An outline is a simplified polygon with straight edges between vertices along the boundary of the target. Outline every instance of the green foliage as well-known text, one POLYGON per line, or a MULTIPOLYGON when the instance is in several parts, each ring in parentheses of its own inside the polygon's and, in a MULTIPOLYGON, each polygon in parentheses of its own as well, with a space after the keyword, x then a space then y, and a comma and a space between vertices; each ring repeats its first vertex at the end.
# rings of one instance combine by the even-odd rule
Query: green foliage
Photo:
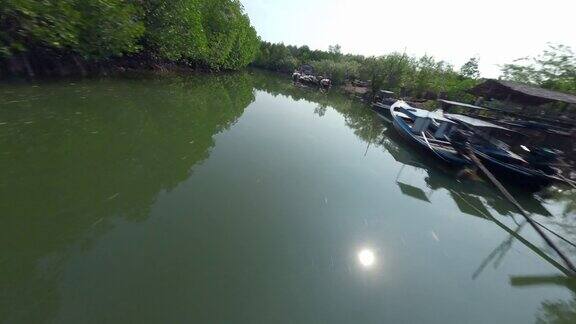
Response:
POLYGON ((365 80, 370 80, 372 85, 372 90, 376 91, 380 89, 398 90, 402 86, 409 75, 409 72, 411 68, 411 60, 406 54, 393 53, 388 55, 376 57, 370 57, 365 60, 361 70, 360 77, 365 80))
POLYGON ((506 64, 502 66, 503 79, 525 83, 538 85, 545 88, 562 91, 576 93, 576 55, 569 46, 561 45, 549 45, 548 49, 538 56, 530 58, 526 57, 515 60, 514 63, 506 64))
POLYGON ((338 55, 341 54, 341 46, 338 44, 334 45, 330 45, 328 49, 328 52, 334 54, 338 55))
POLYGON ((471 89, 479 83, 479 80, 476 79, 466 78, 456 75, 452 75, 445 78, 445 81, 441 90, 446 93, 446 97, 450 99, 462 102, 474 102, 475 96, 467 92, 467 90, 471 89))
POLYGON ((60 0, 46 1, 24 0, 6 0, 0 4, 0 25, 2 31, 0 35, 1 51, 6 57, 18 53, 32 52, 40 48, 45 48, 71 51, 88 58, 103 58, 133 52, 138 49, 137 42, 143 31, 143 25, 134 19, 136 7, 122 0, 60 0))
POLYGON ((324 59, 326 60, 316 61, 310 63, 314 68, 317 74, 327 77, 331 79, 333 83, 339 84, 344 83, 345 80, 351 78, 357 78, 359 74, 360 66, 359 62, 345 60, 337 61, 324 59))
POLYGON ((442 61, 435 61, 433 57, 425 55, 413 62, 411 66, 412 71, 410 71, 409 82, 414 92, 417 96, 424 96, 427 92, 436 93, 436 94, 446 89, 446 79, 455 76, 454 74, 453 67, 442 61))
MULTIPOLYGON (((312 50, 306 46, 299 47, 265 42, 261 42, 260 49, 253 64, 257 67, 280 72, 291 72, 302 64, 309 64, 313 66, 317 75, 321 75, 330 78, 334 84, 340 84, 357 79, 365 80, 370 82, 373 93, 382 88, 400 93, 402 89, 406 94, 418 97, 427 96, 437 96, 444 92, 449 98, 460 100, 471 100, 471 96, 463 92, 476 84, 475 79, 455 72, 452 66, 442 61, 437 61, 431 56, 424 56, 417 58, 396 52, 381 56, 364 57, 360 55, 342 54, 339 45, 330 46, 328 51, 312 50)), ((476 63, 476 72, 478 58, 470 60, 476 63)), ((474 71, 473 66, 469 70, 474 71)))
POLYGON ((254 60, 258 51, 260 39, 257 35, 256 30, 251 25, 248 16, 244 14, 240 14, 236 23, 235 34, 233 38, 233 42, 232 47, 227 56, 226 61, 223 67, 227 69, 237 70, 246 66, 254 60))
MULTIPOLYGON (((330 46, 330 51, 312 50, 307 46, 298 47, 289 45, 287 46, 281 43, 278 44, 266 42, 260 42, 260 48, 252 65, 278 72, 291 72, 299 66, 303 64, 309 64, 313 62, 317 65, 321 62, 327 60, 335 61, 339 60, 360 62, 357 56, 341 54, 339 45, 330 46)), ((333 71, 329 69, 324 73, 328 74, 333 71)), ((325 65, 327 63, 320 63, 325 65)))
POLYGON ((42 53, 47 50, 70 54, 76 54, 88 59, 96 60, 136 53, 150 54, 153 58, 182 61, 215 69, 239 69, 249 64, 257 55, 260 41, 239 0, 42 0, 3 0, 0 4, 0 57, 8 57, 21 53, 42 53))
POLYGON ((72 49, 86 58, 99 59, 115 56, 120 56, 125 53, 132 53, 139 50, 138 41, 139 37, 144 33, 144 27, 142 23, 134 19, 136 16, 136 7, 121 0, 77 0, 76 7, 81 14, 81 22, 78 27, 78 42, 72 49))
POLYGON ((144 20, 146 28, 145 39, 146 46, 149 51, 160 57, 172 60, 186 59, 201 59, 206 56, 208 46, 206 36, 203 30, 202 21, 202 15, 200 11, 200 0, 148 0, 144 2, 144 20))
POLYGON ((341 50, 341 46, 338 44, 334 44, 336 45, 330 45, 328 49, 328 53, 330 53, 333 60, 337 60, 341 59, 342 55, 341 50))
POLYGON ((262 42, 260 45, 260 50, 253 64, 256 66, 279 72, 292 72, 298 65, 304 63, 301 61, 296 59, 293 53, 297 53, 297 50, 291 52, 290 47, 288 47, 283 44, 273 44, 266 42, 262 42))
POLYGON ((144 17, 146 28, 144 41, 149 51, 161 58, 172 60, 184 60, 201 64, 216 70, 221 69, 240 69, 252 62, 258 51, 259 39, 255 30, 251 25, 248 17, 245 13, 240 2, 236 0, 146 0, 144 17))
POLYGON ((436 61, 433 57, 425 55, 419 58, 411 57, 405 54, 396 53, 392 53, 387 55, 376 57, 369 57, 365 59, 361 66, 360 73, 360 78, 371 81, 372 92, 375 92, 380 89, 384 89, 417 97, 422 97, 437 96, 444 92, 449 98, 461 100, 470 100, 469 96, 463 91, 474 85, 475 80, 461 76, 454 71, 452 66, 442 61, 436 61))
POLYGON ((36 46, 46 46, 56 48, 72 47, 78 43, 78 26, 81 20, 81 14, 75 8, 76 0, 39 1, 35 0, 3 0, 0 4, 0 53, 6 56, 24 52, 36 46))
MULTIPOLYGON (((244 67, 253 61, 257 54, 260 41, 255 29, 250 24, 250 20, 247 15, 243 13, 243 8, 239 1, 233 1, 227 12, 217 8, 214 12, 222 18, 220 28, 213 29, 207 29, 213 31, 208 33, 209 37, 209 54, 207 62, 210 67, 217 68, 220 66, 226 69, 236 70, 244 67), (211 61, 215 57, 220 57, 220 61, 211 61), (225 32, 222 32, 222 25, 228 28, 223 28, 225 32)), ((209 20, 212 24, 217 20, 209 18, 209 20)), ((227 0, 221 2, 231 2, 227 0)))
POLYGON ((472 57, 461 67, 460 72, 461 75, 468 78, 476 79, 480 76, 478 64, 480 59, 476 57, 472 57))
POLYGON ((213 68, 217 68, 226 64, 229 55, 233 47, 237 32, 235 28, 239 18, 236 6, 237 1, 217 0, 207 0, 202 2, 202 9, 203 13, 202 22, 205 29, 206 37, 208 41, 208 51, 204 59, 209 67, 213 68))

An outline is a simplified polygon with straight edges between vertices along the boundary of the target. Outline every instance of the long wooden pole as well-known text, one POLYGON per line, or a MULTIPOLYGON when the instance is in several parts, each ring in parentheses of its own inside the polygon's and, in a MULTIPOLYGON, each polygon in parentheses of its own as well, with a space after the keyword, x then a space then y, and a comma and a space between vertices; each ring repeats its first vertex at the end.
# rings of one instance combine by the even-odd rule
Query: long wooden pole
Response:
POLYGON ((489 213, 487 214, 477 208, 471 204, 458 193, 452 190, 449 190, 453 193, 459 196, 471 207, 477 210, 481 214, 485 216, 486 218, 491 220, 497 225, 508 233, 513 236, 517 239, 523 244, 534 252, 552 265, 566 275, 570 276, 572 272, 564 266, 551 257, 526 239, 522 237, 519 233, 517 233, 501 222, 489 213))
POLYGON ((572 187, 576 189, 576 182, 573 180, 569 179, 562 175, 563 174, 558 173, 558 177, 559 177, 566 183, 572 187))
POLYGON ((570 260, 550 239, 537 225, 528 215, 521 206, 515 199, 495 177, 482 163, 477 157, 469 143, 467 145, 467 152, 469 156, 472 160, 482 171, 488 178, 509 201, 517 208, 520 213, 527 221, 533 228, 543 239, 560 257, 571 271, 571 276, 576 276, 576 268, 570 260))

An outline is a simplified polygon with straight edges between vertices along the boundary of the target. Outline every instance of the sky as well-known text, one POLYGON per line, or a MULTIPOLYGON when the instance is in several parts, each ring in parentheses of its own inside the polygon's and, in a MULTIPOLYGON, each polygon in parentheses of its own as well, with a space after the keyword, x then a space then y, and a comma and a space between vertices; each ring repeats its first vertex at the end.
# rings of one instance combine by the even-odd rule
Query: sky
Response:
POLYGON ((379 0, 240 0, 262 40, 273 42, 282 42, 287 45, 307 45, 312 49, 327 50, 329 45, 340 44, 344 53, 368 55, 382 55, 396 51, 420 56, 426 54, 448 62, 458 68, 472 57, 479 57, 480 76, 493 78, 500 75, 499 65, 510 63, 515 59, 528 56, 536 56, 546 48, 548 43, 569 45, 576 51, 576 0, 521 0, 481 0, 477 1, 461 0, 399 0, 393 1, 379 0))

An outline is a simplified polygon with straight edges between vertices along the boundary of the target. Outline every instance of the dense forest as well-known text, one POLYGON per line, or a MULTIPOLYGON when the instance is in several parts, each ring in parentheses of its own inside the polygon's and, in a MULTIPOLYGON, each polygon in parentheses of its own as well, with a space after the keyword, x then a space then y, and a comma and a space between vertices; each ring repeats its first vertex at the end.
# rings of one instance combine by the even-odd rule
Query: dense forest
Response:
POLYGON ((413 57, 403 53, 394 52, 390 54, 374 57, 365 57, 361 55, 342 54, 339 45, 330 46, 328 51, 311 50, 306 46, 299 47, 262 42, 259 53, 253 64, 258 67, 284 72, 291 72, 301 64, 306 63, 312 65, 317 73, 331 78, 334 84, 341 84, 348 80, 358 79, 363 80, 371 80, 372 90, 383 89, 405 92, 415 96, 435 96, 440 93, 444 93, 449 97, 462 99, 467 96, 464 90, 473 86, 479 76, 478 65, 478 58, 472 58, 458 71, 449 63, 437 60, 430 56, 413 57))
MULTIPOLYGON (((475 85, 480 76, 478 66, 479 58, 474 57, 459 68, 428 55, 417 57, 397 52, 369 57, 342 53, 339 45, 330 46, 326 51, 261 41, 239 0, 1 0, 0 5, 0 78, 9 75, 23 76, 84 74, 112 69, 153 69, 160 70, 183 67, 214 71, 225 70, 238 70, 249 65, 279 72, 290 73, 303 64, 311 64, 317 73, 330 78, 337 85, 349 80, 369 80, 373 90, 386 89, 419 97, 434 97, 441 95, 454 99, 465 100, 468 96, 465 90, 475 85)), ((569 46, 551 45, 541 55, 531 58, 523 58, 502 66, 502 78, 567 92, 576 92, 576 56, 569 46)))
POLYGON ((252 62, 259 48, 259 39, 239 0, 52 0, 48 1, 28 0, 3 0, 0 4, 0 72, 33 76, 37 74, 67 74, 70 70, 85 73, 86 68, 120 62, 124 65, 158 65, 173 63, 216 70, 238 70, 252 62))
MULTIPOLYGON (((427 55, 416 57, 396 52, 380 56, 367 57, 360 55, 342 54, 338 45, 330 46, 328 51, 312 50, 307 46, 300 47, 266 42, 261 42, 260 50, 253 64, 255 66, 279 72, 291 72, 302 64, 311 64, 317 73, 330 77, 335 84, 341 84, 351 79, 371 80, 372 90, 385 89, 404 92, 419 97, 433 96, 441 94, 453 99, 465 99, 470 96, 463 90, 469 89, 477 83, 480 77, 478 65, 479 57, 472 57, 458 69, 446 62, 437 60, 427 55)), ((570 47, 561 45, 551 45, 538 57, 517 59, 513 63, 502 65, 502 79, 531 84, 553 90, 576 93, 576 56, 570 47)))

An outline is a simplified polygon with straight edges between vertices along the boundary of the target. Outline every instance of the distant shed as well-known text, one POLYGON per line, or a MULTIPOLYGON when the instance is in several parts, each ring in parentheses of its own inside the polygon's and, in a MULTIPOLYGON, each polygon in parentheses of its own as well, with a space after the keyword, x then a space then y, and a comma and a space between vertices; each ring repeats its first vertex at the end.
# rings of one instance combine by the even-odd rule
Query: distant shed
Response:
POLYGON ((477 100, 477 102, 488 108, 514 115, 518 118, 526 120, 532 120, 567 129, 576 129, 576 95, 541 88, 529 85, 511 81, 488 79, 467 91, 471 94, 490 100, 484 104, 484 100, 477 100))
POLYGON ((467 91, 487 101, 477 99, 477 103, 488 110, 472 109, 478 114, 486 115, 491 119, 505 125, 516 129, 528 136, 532 145, 537 146, 557 149, 565 153, 566 158, 576 164, 576 143, 574 139, 576 135, 576 95, 546 89, 511 81, 488 79, 467 91))
POLYGON ((524 106, 532 106, 555 102, 559 102, 571 105, 576 105, 576 95, 545 89, 533 86, 511 81, 489 79, 469 90, 469 92, 475 95, 484 97, 488 99, 495 99, 505 101, 514 102, 524 106))

